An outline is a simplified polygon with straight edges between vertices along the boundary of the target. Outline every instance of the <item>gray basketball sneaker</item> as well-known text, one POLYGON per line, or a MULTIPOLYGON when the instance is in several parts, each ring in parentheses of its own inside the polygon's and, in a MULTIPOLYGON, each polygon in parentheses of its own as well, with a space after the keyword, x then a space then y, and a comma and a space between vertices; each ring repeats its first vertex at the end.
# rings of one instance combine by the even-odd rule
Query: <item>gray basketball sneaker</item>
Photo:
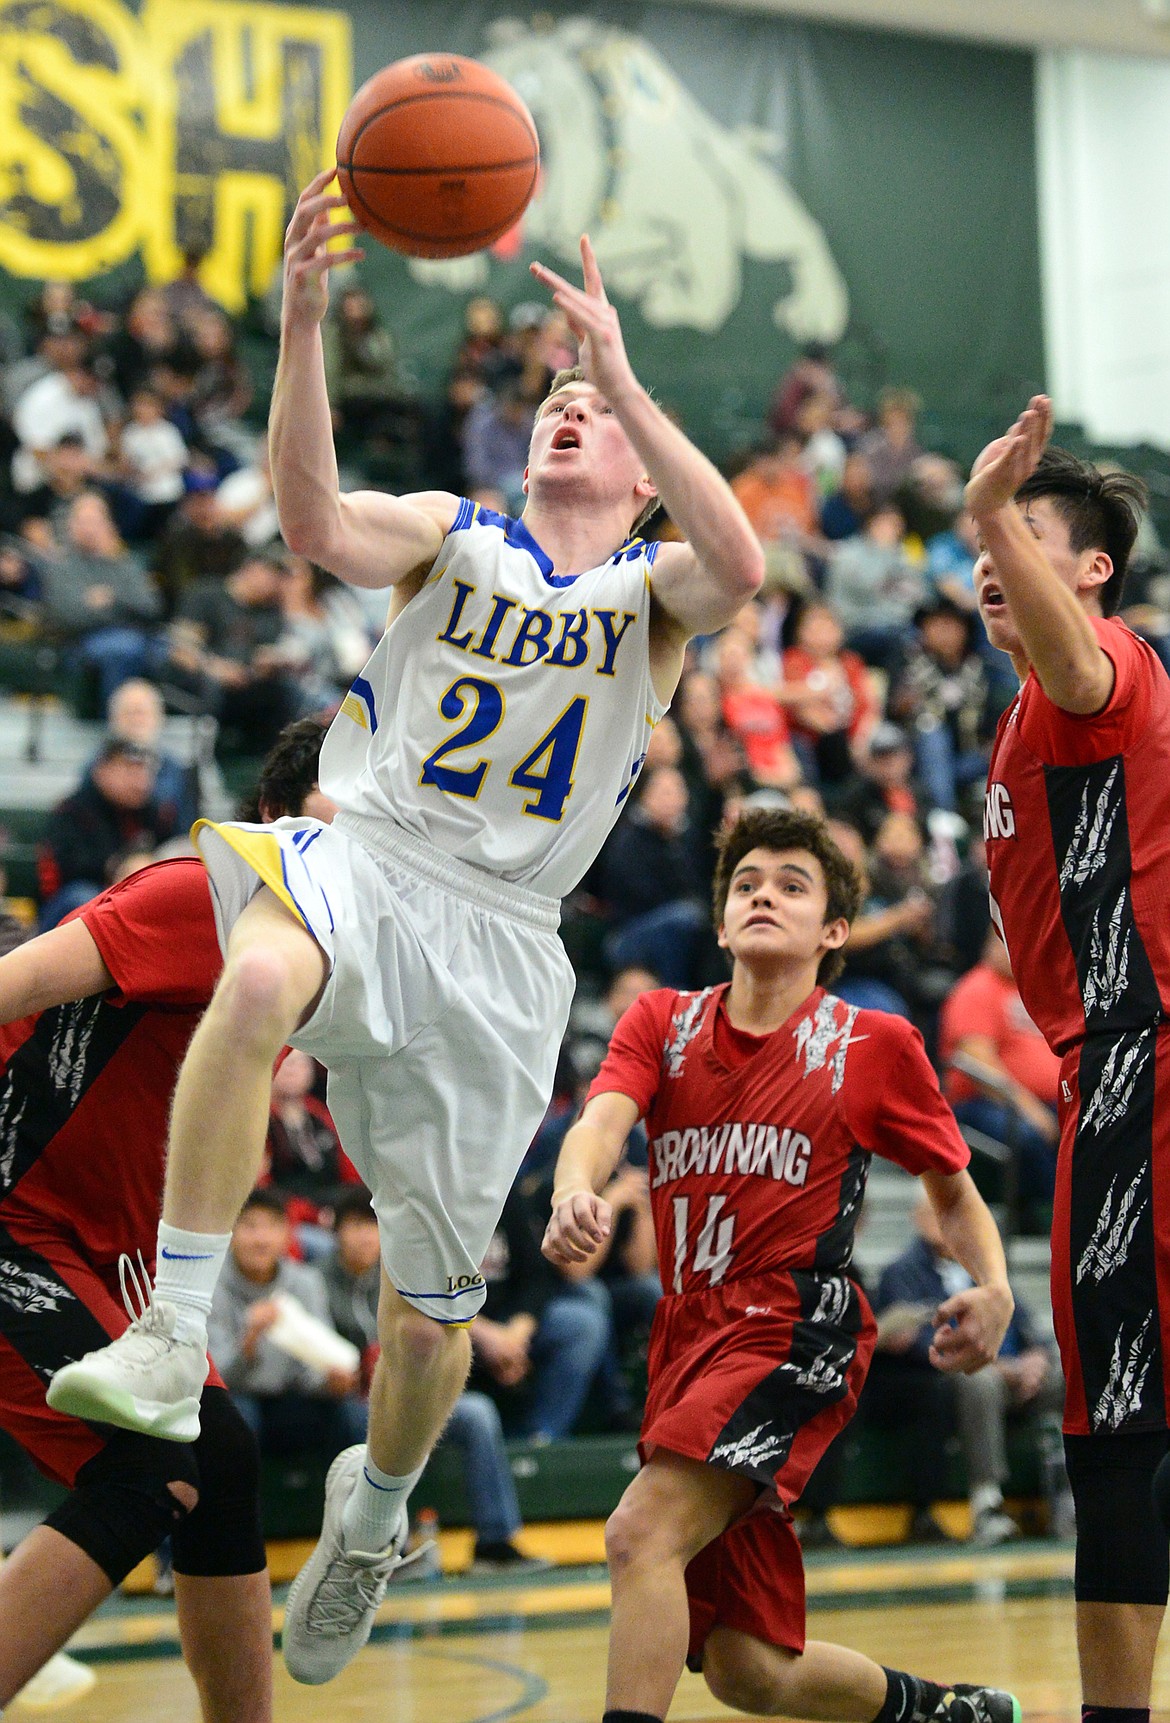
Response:
POLYGON ((55 1410, 93 1422, 103 1422, 176 1442, 191 1443, 199 1437, 199 1398, 209 1370, 205 1346, 198 1341, 175 1338, 176 1310, 168 1301, 156 1299, 147 1281, 141 1286, 128 1258, 122 1257, 119 1266, 124 1302, 132 1319, 129 1327, 117 1340, 56 1371, 47 1393, 48 1404, 55 1410), (128 1290, 127 1277, 138 1294, 137 1310, 128 1290))
POLYGON ((950 1723, 1022 1723, 1022 1709, 1018 1700, 1009 1692, 988 1687, 956 1683, 945 1695, 933 1714, 934 1718, 950 1723))
POLYGON ((324 1519, 321 1534, 313 1553, 291 1587, 286 1604, 282 1643, 284 1661, 292 1677, 303 1684, 323 1684, 340 1672, 367 1641, 391 1575, 403 1562, 402 1550, 410 1528, 405 1501, 396 1533, 385 1550, 369 1553, 346 1548, 342 1523, 344 1509, 360 1474, 366 1450, 364 1445, 355 1445, 338 1455, 331 1465, 326 1482, 324 1519))

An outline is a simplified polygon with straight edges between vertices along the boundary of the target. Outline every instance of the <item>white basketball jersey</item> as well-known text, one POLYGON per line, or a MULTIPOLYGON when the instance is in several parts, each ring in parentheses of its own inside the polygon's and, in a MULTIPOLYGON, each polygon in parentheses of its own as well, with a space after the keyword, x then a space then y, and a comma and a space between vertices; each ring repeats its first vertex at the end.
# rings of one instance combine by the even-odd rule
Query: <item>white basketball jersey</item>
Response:
POLYGON ((641 767, 651 731, 665 710, 654 691, 649 670, 650 569, 658 546, 633 538, 602 565, 579 575, 561 577, 523 524, 463 500, 427 581, 392 623, 342 705, 323 745, 320 786, 346 812, 394 821, 453 856, 555 898, 572 890, 596 856, 641 767))

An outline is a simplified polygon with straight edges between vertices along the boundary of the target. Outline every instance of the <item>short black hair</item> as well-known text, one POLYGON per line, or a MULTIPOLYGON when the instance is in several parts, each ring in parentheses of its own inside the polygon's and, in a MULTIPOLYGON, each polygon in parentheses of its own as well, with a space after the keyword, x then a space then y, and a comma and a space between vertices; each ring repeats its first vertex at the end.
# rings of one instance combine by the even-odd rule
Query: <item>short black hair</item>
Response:
POLYGON ((336 1233, 346 1221, 359 1220, 377 1223, 377 1218, 369 1193, 362 1187, 355 1186, 341 1193, 334 1204, 334 1214, 333 1227, 336 1233))
POLYGON ((253 791, 241 803, 236 818, 247 823, 258 823, 265 817, 273 819, 286 815, 299 815, 306 799, 318 782, 320 754, 327 727, 326 720, 316 715, 293 721, 283 729, 262 765, 259 779, 253 791))
POLYGON ((276 1189, 269 1187, 256 1187, 249 1194, 240 1209, 240 1216, 252 1210, 262 1210, 275 1215, 282 1219, 287 1219, 287 1211, 285 1199, 276 1189))
POLYGON ((1120 606, 1129 560, 1148 499, 1148 489, 1140 478, 1125 472, 1102 473, 1097 467, 1056 446, 1046 448, 1033 472, 1016 493, 1016 502, 1025 505, 1033 499, 1047 497, 1067 529, 1070 547, 1076 555, 1090 548, 1105 550, 1113 565, 1113 574, 1098 590, 1103 614, 1112 617, 1120 606))
MULTIPOLYGON (((864 889, 862 879, 853 863, 836 844, 823 816, 792 809, 755 808, 745 811, 716 839, 717 861, 713 885, 713 909, 716 928, 722 925, 732 877, 744 856, 757 847, 773 852, 804 850, 820 863, 827 891, 825 924, 844 918, 851 925, 860 908, 864 889)), ((837 978, 845 964, 840 950, 825 951, 818 966, 817 982, 825 986, 837 978)))

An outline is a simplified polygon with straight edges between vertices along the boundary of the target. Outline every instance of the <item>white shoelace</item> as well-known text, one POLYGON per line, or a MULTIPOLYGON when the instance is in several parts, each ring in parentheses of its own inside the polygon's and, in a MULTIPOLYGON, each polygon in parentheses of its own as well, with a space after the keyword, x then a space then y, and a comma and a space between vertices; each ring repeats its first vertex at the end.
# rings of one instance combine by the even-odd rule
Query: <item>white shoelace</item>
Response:
POLYGON ((305 1615, 308 1631, 337 1636, 348 1634, 359 1624, 367 1611, 378 1607, 390 1575, 399 1562, 397 1557, 372 1558, 342 1550, 332 1559, 305 1615))
POLYGON ((155 1302, 154 1292, 141 1250, 137 1254, 137 1269, 132 1258, 124 1253, 120 1256, 118 1266, 119 1280, 124 1306, 132 1324, 128 1333, 147 1334, 164 1340, 170 1338, 161 1327, 161 1314, 155 1302))

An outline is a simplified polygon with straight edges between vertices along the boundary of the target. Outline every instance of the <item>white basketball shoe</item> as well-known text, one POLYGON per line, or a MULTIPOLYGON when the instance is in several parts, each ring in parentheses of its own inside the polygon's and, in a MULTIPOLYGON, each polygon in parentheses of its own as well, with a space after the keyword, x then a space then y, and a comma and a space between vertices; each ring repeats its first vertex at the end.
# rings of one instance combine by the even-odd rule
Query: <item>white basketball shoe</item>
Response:
POLYGON ((155 1298, 147 1280, 141 1285, 130 1260, 124 1255, 118 1263, 123 1297, 131 1322, 129 1328, 111 1343, 56 1371, 46 1396, 52 1409, 94 1422, 101 1422, 179 1442, 194 1442, 199 1434, 199 1398, 209 1370, 205 1347, 197 1340, 175 1338, 177 1311, 172 1304, 155 1298), (137 1307, 131 1297, 130 1286, 137 1295, 137 1307))
POLYGON ((367 1642, 391 1574, 404 1563, 402 1552, 410 1528, 405 1500, 395 1535, 385 1550, 367 1553, 345 1547, 342 1515, 362 1469, 366 1450, 363 1444, 344 1449, 333 1461, 326 1480, 324 1523, 315 1549, 291 1587, 286 1604, 282 1641, 284 1661, 292 1677, 303 1684, 323 1684, 338 1674, 367 1642))

